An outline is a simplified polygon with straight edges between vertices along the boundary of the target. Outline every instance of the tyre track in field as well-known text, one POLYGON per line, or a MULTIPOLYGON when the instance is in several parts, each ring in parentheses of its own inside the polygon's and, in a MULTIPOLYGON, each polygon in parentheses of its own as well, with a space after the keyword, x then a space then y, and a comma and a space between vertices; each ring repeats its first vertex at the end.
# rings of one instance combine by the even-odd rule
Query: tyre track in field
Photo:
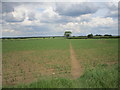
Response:
POLYGON ((77 79, 78 78, 82 75, 83 71, 82 67, 79 62, 76 58, 76 55, 72 46, 70 42, 70 51, 71 65, 71 74, 73 78, 73 79, 77 79))

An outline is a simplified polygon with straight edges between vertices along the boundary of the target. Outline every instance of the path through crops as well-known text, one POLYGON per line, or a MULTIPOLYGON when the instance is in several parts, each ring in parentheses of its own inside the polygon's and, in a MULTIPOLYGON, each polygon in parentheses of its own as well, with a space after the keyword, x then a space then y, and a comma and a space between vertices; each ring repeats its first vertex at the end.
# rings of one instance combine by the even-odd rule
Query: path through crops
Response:
POLYGON ((76 56, 73 48, 70 42, 70 50, 71 64, 72 68, 71 69, 71 74, 73 78, 74 79, 78 78, 82 75, 83 69, 82 71, 82 67, 79 62, 76 58, 76 56))

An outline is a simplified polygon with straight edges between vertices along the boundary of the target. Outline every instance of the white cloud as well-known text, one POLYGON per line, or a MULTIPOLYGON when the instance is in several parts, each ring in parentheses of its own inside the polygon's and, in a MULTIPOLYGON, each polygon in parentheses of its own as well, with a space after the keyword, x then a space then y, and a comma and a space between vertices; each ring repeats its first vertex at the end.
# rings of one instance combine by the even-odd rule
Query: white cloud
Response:
POLYGON ((70 31, 74 32, 73 33, 74 36, 76 33, 80 33, 81 32, 80 25, 79 23, 75 22, 70 22, 68 23, 64 25, 65 24, 60 24, 59 28, 60 26, 62 31, 63 29, 63 32, 67 30, 70 31))
POLYGON ((112 16, 114 16, 118 13, 117 12, 115 5, 110 3, 110 5, 106 6, 104 6, 108 4, 104 3, 95 3, 91 5, 91 3, 88 3, 89 6, 84 6, 84 4, 83 2, 82 4, 81 2, 79 7, 79 5, 79 3, 69 4, 71 3, 59 3, 60 6, 56 6, 59 4, 53 3, 22 3, 18 5, 13 7, 14 9, 13 11, 9 12, 4 12, 3 15, 3 25, 4 29, 3 32, 4 35, 8 35, 11 33, 12 33, 11 35, 31 35, 38 32, 38 33, 47 32, 49 36, 50 35, 63 35, 63 34, 65 30, 69 30, 73 32, 73 35, 78 35, 82 33, 86 34, 91 33, 99 33, 110 32, 112 35, 112 33, 117 31, 117 19, 112 16), (92 12, 87 11, 87 8, 91 8, 89 7, 95 8, 97 5, 101 7, 98 8, 93 10, 94 12, 90 13, 92 12), (107 13, 101 15, 103 15, 103 17, 102 17, 98 14, 102 13, 105 13, 103 12, 107 10, 108 10, 109 14, 107 17, 107 13), (64 13, 66 14, 64 15, 63 15, 58 12, 60 10, 66 11, 64 10, 66 9, 68 11, 64 13), (77 11, 81 11, 82 9, 86 9, 82 11, 86 11, 88 13, 82 13, 77 11), (75 8, 73 9, 71 8, 72 6, 73 4, 75 8), (57 11, 56 10, 56 9, 56 7, 60 9, 57 11), (98 11, 97 14, 95 12, 98 11), (81 6, 83 6, 85 7, 80 7, 81 6), (91 6, 94 5, 96 6, 91 6), (64 8, 65 6, 66 8, 64 8), (111 12, 110 10, 111 8, 111 12), (75 15, 76 14, 78 15, 75 15))
POLYGON ((13 29, 2 29, 2 36, 6 35, 9 36, 15 36, 16 34, 16 36, 21 34, 21 31, 17 31, 13 29))
POLYGON ((72 18, 76 21, 87 21, 91 20, 92 14, 84 14, 86 15, 81 15, 77 17, 72 18))
POLYGON ((111 18, 109 17, 105 18, 97 17, 95 18, 91 18, 93 19, 89 22, 85 23, 83 23, 83 25, 91 27, 98 27, 103 26, 108 27, 112 25, 118 23, 116 22, 111 18))
POLYGON ((6 30, 2 30, 2 32, 7 32, 11 33, 15 32, 15 30, 5 29, 6 30))
POLYGON ((91 18, 91 20, 90 21, 86 21, 74 22, 68 22, 68 23, 64 25, 65 24, 60 24, 60 27, 65 30, 69 30, 73 32, 73 34, 79 34, 83 33, 87 34, 91 32, 92 33, 94 31, 99 33, 100 31, 101 33, 101 29, 102 31, 104 27, 104 31, 105 30, 109 33, 108 31, 111 31, 109 29, 114 27, 114 28, 116 32, 117 25, 117 21, 114 21, 112 18, 108 17, 107 18, 97 17, 93 18, 95 17, 91 18))

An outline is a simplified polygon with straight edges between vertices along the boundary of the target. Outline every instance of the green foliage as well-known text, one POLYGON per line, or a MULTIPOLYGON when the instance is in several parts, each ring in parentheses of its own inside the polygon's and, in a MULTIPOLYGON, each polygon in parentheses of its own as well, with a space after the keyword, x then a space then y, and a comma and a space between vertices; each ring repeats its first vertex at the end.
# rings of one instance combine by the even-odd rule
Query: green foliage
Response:
POLYGON ((67 78, 58 77, 60 78, 48 78, 46 79, 44 78, 40 80, 37 80, 37 81, 30 84, 23 84, 11 87, 12 88, 72 88, 73 87, 72 83, 73 85, 72 80, 71 80, 67 78))
POLYGON ((87 36, 72 36, 74 37, 70 37, 67 39, 87 39, 87 36))
POLYGON ((116 39, 120 38, 120 36, 104 36, 100 35, 96 35, 94 36, 90 37, 92 36, 78 36, 68 37, 68 39, 116 39))
POLYGON ((67 39, 72 33, 71 31, 65 31, 64 34, 64 35, 67 39))
POLYGON ((54 49, 59 50, 63 49, 62 50, 70 48, 68 47, 69 45, 68 40, 58 39, 26 39, 20 40, 22 39, 18 39, 16 40, 3 40, 2 43, 3 53, 11 52, 18 51, 24 51, 28 50, 26 51, 33 50, 53 50, 54 49), (62 44, 63 43, 65 44, 62 44))
POLYGON ((45 78, 38 80, 37 81, 30 84, 23 84, 15 86, 12 87, 17 88, 117 88, 118 86, 118 68, 116 64, 115 64, 111 66, 110 66, 106 64, 100 64, 98 65, 94 68, 93 69, 89 69, 85 70, 85 73, 79 78, 75 80, 74 80, 67 78, 55 77, 57 78, 46 78, 45 80, 45 78))
POLYGON ((72 44, 73 47, 77 55, 76 55, 79 61, 80 60, 81 60, 81 64, 82 63, 84 67, 94 67, 94 65, 102 63, 113 62, 117 62, 118 60, 118 39, 111 39, 107 40, 99 39, 98 40, 96 39, 92 40, 94 39, 89 39, 85 40, 81 39, 80 41, 78 40, 71 40, 72 44))
POLYGON ((77 58, 80 62, 84 68, 85 70, 83 71, 85 71, 83 75, 78 82, 82 82, 79 84, 83 87, 94 88, 94 87, 99 88, 105 88, 110 87, 108 88, 114 87, 112 88, 117 87, 118 81, 117 83, 118 77, 118 68, 117 70, 118 64, 117 66, 118 60, 118 39, 93 39, 95 40, 91 39, 83 40, 85 39, 78 40, 79 39, 75 40, 71 40, 72 44, 73 47, 76 53, 76 56, 77 58))
POLYGON ((113 35, 106 34, 103 36, 111 36, 113 35))
POLYGON ((118 86, 118 67, 116 66, 119 66, 115 64, 110 66, 106 64, 100 64, 95 67, 96 68, 86 70, 84 74, 80 79, 79 77, 79 83, 80 81, 82 85, 80 85, 84 88, 117 88, 118 86))
MULTIPOLYGON (((26 84, 22 84, 13 86, 6 86, 6 88, 12 88, 10 87, 19 88, 117 88, 118 82, 118 64, 111 64, 111 62, 117 62, 118 58, 118 39, 86 39, 88 40, 80 39, 73 40, 63 39, 30 39, 26 40, 3 40, 3 55, 5 55, 7 53, 11 52, 11 53, 19 51, 28 51, 32 50, 37 52, 32 54, 33 57, 37 57, 37 59, 33 60, 33 65, 35 61, 35 63, 39 63, 45 66, 45 68, 51 68, 56 70, 57 72, 55 77, 53 76, 44 76, 44 78, 41 76, 40 75, 38 80, 31 83, 26 84), (70 41, 75 51, 77 60, 81 63, 84 68, 84 72, 82 76, 79 78, 74 80, 69 77, 68 77, 71 73, 70 72, 71 67, 69 65, 70 61, 69 46, 70 41), (64 77, 58 76, 59 74, 57 73, 62 73, 60 74, 65 75, 67 72, 67 77, 64 77), (54 64, 54 62, 58 63, 56 62, 61 61, 65 63, 59 64, 54 64), (56 52, 52 53, 52 50, 57 50, 56 52), (42 60, 40 60, 38 59, 39 55, 42 60), (66 51, 66 52, 63 51, 67 50, 66 51), (62 65, 65 64, 65 66, 62 65), (61 52, 58 51, 60 50, 61 52), (49 51, 51 52, 46 52, 49 51), (66 72, 61 72, 64 71, 66 72)), ((35 74, 35 72, 34 72, 37 68, 33 71, 33 69, 29 67, 29 72, 31 72, 35 74)), ((20 73, 24 73, 24 69, 21 69, 20 73)), ((18 66, 20 67, 20 63, 19 65, 17 63, 17 67, 18 66)), ((12 57, 10 56, 5 56, 10 58, 12 57)), ((6 64, 8 61, 5 63, 4 61, 2 62, 6 64)), ((27 56, 26 54, 26 57, 29 57, 29 55, 27 56)))
POLYGON ((101 36, 103 35, 97 34, 94 36, 101 36))
POLYGON ((88 34, 87 37, 89 38, 93 38, 93 34, 88 34))

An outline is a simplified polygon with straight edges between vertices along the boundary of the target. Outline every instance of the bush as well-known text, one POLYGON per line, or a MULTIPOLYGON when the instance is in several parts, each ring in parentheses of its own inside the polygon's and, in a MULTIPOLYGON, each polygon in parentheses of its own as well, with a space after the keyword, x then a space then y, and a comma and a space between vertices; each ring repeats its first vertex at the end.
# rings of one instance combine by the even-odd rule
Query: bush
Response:
POLYGON ((88 34, 87 38, 88 37, 89 38, 93 38, 93 34, 88 34))

